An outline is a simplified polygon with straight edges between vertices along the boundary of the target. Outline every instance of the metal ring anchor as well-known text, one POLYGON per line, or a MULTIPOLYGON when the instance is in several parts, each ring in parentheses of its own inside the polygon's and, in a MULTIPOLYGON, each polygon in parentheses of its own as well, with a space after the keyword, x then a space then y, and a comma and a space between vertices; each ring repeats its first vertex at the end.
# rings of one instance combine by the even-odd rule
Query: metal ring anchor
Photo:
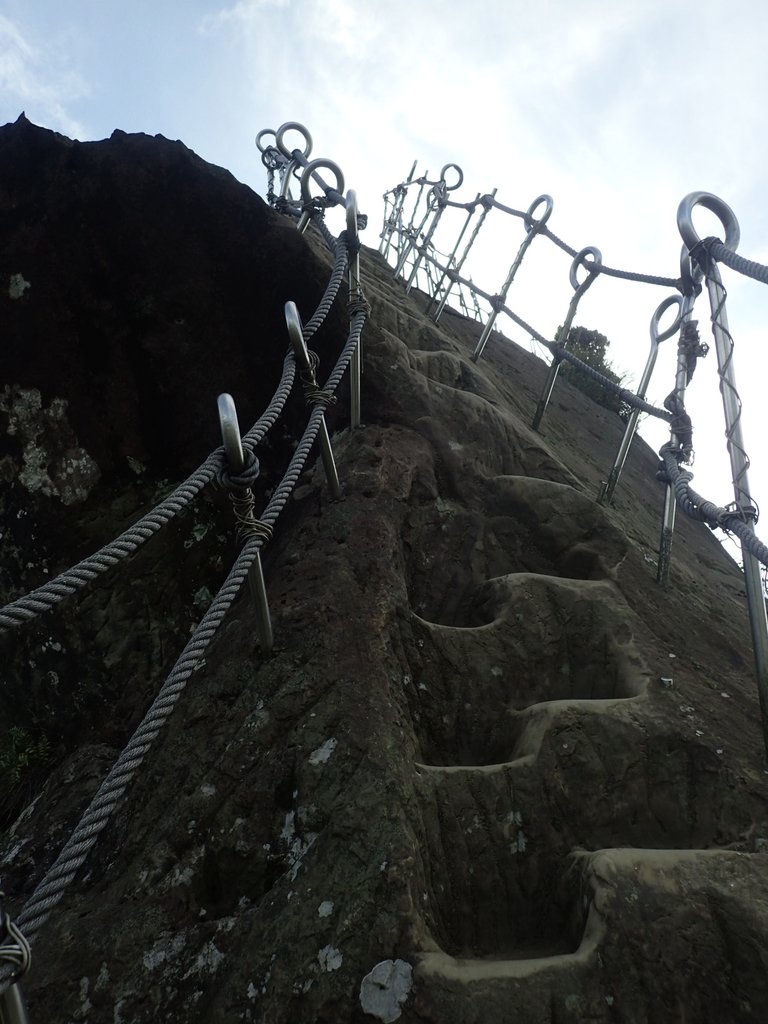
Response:
POLYGON ((335 191, 341 194, 344 189, 344 176, 339 166, 334 162, 328 159, 318 158, 308 163, 305 167, 301 176, 300 183, 302 200, 306 205, 313 201, 310 191, 310 182, 314 178, 325 192, 327 198, 330 191, 335 191), (322 167, 330 170, 337 180, 335 189, 325 184, 316 172, 322 167))
MULTIPOLYGON (((680 329, 684 308, 684 296, 673 294, 664 299, 653 313, 650 324, 650 331, 652 343, 658 344, 672 337, 680 329), (660 322, 665 312, 674 305, 678 307, 673 323, 666 329, 660 331, 660 322)), ((645 397, 642 391, 640 397, 645 397)))
POLYGON ((680 286, 682 294, 691 300, 690 305, 692 306, 696 296, 701 292, 702 288, 703 271, 699 265, 692 260, 687 246, 683 244, 680 255, 680 277, 681 281, 680 286))
MULTIPOLYGON (((315 383, 315 373, 304 338, 300 316, 294 301, 287 301, 284 308, 286 323, 291 343, 301 372, 305 374, 311 382, 315 383)), ((341 489, 335 464, 334 457, 326 422, 323 414, 320 421, 319 438, 321 453, 327 480, 332 498, 336 500, 341 498, 341 489)))
POLYGON ((446 191, 453 191, 459 188, 462 184, 464 180, 464 175, 463 171, 459 165, 455 163, 451 163, 444 165, 440 172, 440 183, 442 183, 446 191), (456 183, 452 185, 448 185, 445 178, 446 172, 453 169, 457 172, 457 179, 456 183))
POLYGON ((710 193, 703 191, 694 191, 685 196, 678 206, 677 215, 677 225, 684 242, 690 253, 701 240, 693 224, 692 215, 695 206, 700 205, 709 210, 717 216, 725 231, 725 246, 735 251, 740 241, 740 228, 736 217, 732 209, 720 198, 710 193))
MULTIPOLYGON (((236 474, 241 473, 245 466, 245 458, 235 404, 231 395, 225 393, 218 396, 217 403, 222 440, 229 465, 236 474)), ((273 634, 260 551, 257 550, 255 558, 248 571, 249 589, 257 610, 258 633, 262 651, 268 654, 273 648, 273 634)))
POLYGON ((310 134, 306 127, 297 122, 286 122, 278 128, 275 133, 276 147, 287 157, 292 159, 295 146, 293 150, 288 148, 284 141, 284 137, 288 131, 294 130, 303 136, 305 147, 301 154, 304 159, 307 159, 312 149, 313 142, 310 134))
POLYGON ((598 268, 602 265, 602 255, 600 250, 593 246, 587 246, 580 251, 574 258, 569 273, 569 280, 573 289, 577 290, 581 287, 578 281, 577 274, 579 267, 583 266, 591 277, 596 273, 598 268), (588 262, 586 257, 590 255, 594 258, 588 262))
POLYGON ((272 135, 276 140, 276 134, 274 130, 268 129, 264 129, 259 131, 255 139, 255 143, 260 152, 264 154, 266 150, 274 147, 266 146, 262 146, 261 141, 265 136, 272 135))
MULTIPOLYGON (((680 326, 687 299, 678 294, 673 294, 662 301, 652 315, 650 323, 650 336, 651 344, 647 362, 637 389, 638 396, 644 399, 657 359, 659 344, 676 333, 680 326), (677 310, 673 323, 667 328, 660 330, 660 323, 663 316, 672 306, 676 306, 677 310)), ((624 467, 629 450, 637 429, 640 413, 639 408, 633 408, 628 418, 622 440, 620 444, 611 470, 607 480, 603 483, 598 496, 598 502, 604 506, 610 503, 624 467)))
POLYGON ((553 208, 553 200, 551 196, 547 194, 542 194, 533 201, 524 215, 525 230, 529 233, 538 231, 545 226, 551 215, 553 208), (546 203, 546 208, 542 216, 538 219, 533 216, 534 212, 542 203, 546 203))

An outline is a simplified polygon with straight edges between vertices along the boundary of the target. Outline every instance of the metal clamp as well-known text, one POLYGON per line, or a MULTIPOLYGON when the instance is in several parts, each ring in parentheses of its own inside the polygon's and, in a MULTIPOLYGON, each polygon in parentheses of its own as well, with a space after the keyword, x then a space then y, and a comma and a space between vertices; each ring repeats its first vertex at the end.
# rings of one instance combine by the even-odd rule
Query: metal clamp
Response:
MULTIPOLYGON (((288 301, 285 305, 285 318, 290 340, 301 372, 309 384, 316 385, 315 373, 304 338, 300 316, 294 302, 288 301)), ((338 500, 342 496, 332 448, 324 415, 320 419, 319 440, 322 459, 330 492, 333 499, 338 500)))
MULTIPOLYGON (((217 402, 222 441, 230 468, 236 474, 242 473, 246 465, 235 404, 231 395, 225 393, 218 396, 217 402)), ((273 634, 260 551, 257 549, 255 558, 248 571, 249 589, 257 610, 258 634, 263 653, 270 653, 273 645, 273 634)), ((242 490, 244 499, 250 498, 252 507, 253 497, 249 487, 242 490)))

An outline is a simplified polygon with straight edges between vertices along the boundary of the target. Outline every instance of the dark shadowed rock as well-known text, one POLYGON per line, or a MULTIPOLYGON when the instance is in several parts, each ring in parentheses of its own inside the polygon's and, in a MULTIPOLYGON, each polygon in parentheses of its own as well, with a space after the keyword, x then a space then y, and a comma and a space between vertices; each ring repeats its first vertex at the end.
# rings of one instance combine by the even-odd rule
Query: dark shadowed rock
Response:
MULTIPOLYGON (((661 497, 651 450, 634 447, 612 509, 593 501, 622 434, 622 421, 563 382, 539 435, 529 425, 547 368, 535 357, 496 337, 478 366, 469 361, 479 328, 449 312, 436 329, 375 252, 364 251, 362 273, 373 312, 365 330, 364 427, 350 433, 343 399, 336 410, 334 441, 345 498, 331 503, 319 465, 309 468, 264 554, 276 649, 262 656, 247 594, 234 607, 114 819, 34 945, 34 965, 23 985, 33 1020, 126 1024, 252 1021, 267 1024, 466 1024, 713 1021, 762 1023, 766 998, 766 777, 740 574, 707 528, 680 522, 669 590, 653 582, 661 497)), ((331 263, 314 235, 303 239, 246 187, 167 139, 115 134, 108 142, 76 144, 21 120, 0 131, 0 300, 5 336, 0 400, 4 600, 23 593, 115 536, 218 445, 214 397, 224 389, 236 394, 244 430, 267 405, 287 344, 282 304, 293 298, 306 320, 322 292, 331 263)), ((220 494, 209 491, 125 565, 3 641, 2 722, 48 739, 48 758, 7 793, 2 885, 16 913, 48 867, 162 681, 232 562, 231 511, 220 494)), ((258 508, 284 467, 307 414, 298 396, 263 452, 258 508)), ((340 302, 316 344, 326 373, 345 338, 346 310, 340 302)))

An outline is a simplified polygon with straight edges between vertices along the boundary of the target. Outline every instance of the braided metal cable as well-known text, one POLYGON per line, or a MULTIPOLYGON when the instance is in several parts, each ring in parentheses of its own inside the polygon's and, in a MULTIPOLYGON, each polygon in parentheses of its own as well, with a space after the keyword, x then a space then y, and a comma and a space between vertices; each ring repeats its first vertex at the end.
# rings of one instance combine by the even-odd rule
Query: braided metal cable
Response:
POLYGON ((312 222, 323 238, 331 251, 335 253, 337 246, 337 241, 327 226, 321 212, 316 212, 312 218, 312 222))
MULTIPOLYGON (((680 279, 659 276, 622 270, 610 267, 604 264, 595 267, 595 272, 620 279, 673 288, 681 291, 681 283, 680 279)), ((540 229, 540 233, 547 236, 552 241, 563 251, 572 257, 577 256, 577 251, 556 235, 546 226, 540 229)))
POLYGON ((660 452, 667 475, 673 487, 677 506, 690 518, 705 523, 712 528, 719 527, 737 535, 749 552, 765 565, 768 565, 768 546, 757 538, 751 526, 743 517, 741 512, 719 506, 703 498, 689 486, 694 474, 679 467, 673 446, 665 445, 660 452))
MULTIPOLYGON (((225 463, 223 448, 219 448, 208 456, 203 464, 158 505, 115 539, 76 565, 40 587, 0 608, 0 632, 17 627, 47 611, 131 555, 166 524, 190 505, 196 496, 216 475, 225 463)), ((279 416, 292 389, 295 375, 295 363, 292 353, 285 357, 280 382, 266 410, 243 439, 243 445, 251 451, 260 442, 279 416)))
MULTIPOLYGON (((499 302, 498 297, 487 292, 477 286, 469 279, 463 277, 453 270, 445 267, 423 248, 416 246, 427 260, 432 262, 454 282, 463 285, 469 289, 474 296, 479 295, 488 301, 493 308, 506 314, 533 338, 543 345, 558 359, 564 359, 573 365, 576 369, 590 377, 605 388, 616 394, 627 404, 657 418, 670 422, 673 417, 670 413, 647 402, 641 397, 617 384, 555 342, 549 340, 519 316, 505 304, 499 302)), ((597 276, 597 266, 593 276, 597 276)))
POLYGON ((652 405, 636 394, 622 387, 571 353, 568 349, 556 344, 550 343, 549 346, 556 358, 564 360, 572 365, 580 372, 594 380, 603 387, 615 394, 628 405, 657 418, 670 422, 674 419, 673 414, 668 411, 652 405))
POLYGON ((346 232, 341 232, 338 245, 334 239, 335 251, 335 259, 334 264, 329 282, 315 312, 303 327, 303 333, 305 341, 309 340, 323 323, 337 295, 347 267, 348 257, 346 246, 343 241, 346 237, 346 232))
POLYGON ((725 264, 735 271, 758 281, 768 284, 768 267, 758 262, 747 259, 728 247, 720 240, 716 238, 708 238, 701 241, 700 245, 716 260, 725 264))
MULTIPOLYGON (((601 264, 595 267, 595 272, 620 279, 673 288, 680 290, 680 280, 661 276, 622 270, 601 264)), ((471 211, 479 205, 486 207, 492 206, 502 212, 527 221, 529 217, 529 213, 507 206, 488 194, 479 199, 466 203, 460 203, 456 201, 447 201, 446 205, 471 211)), ((579 253, 544 225, 539 228, 539 232, 547 237, 563 251, 573 258, 579 253)), ((765 275, 756 278, 768 283, 768 268, 744 260, 742 264, 760 268, 765 275)), ((729 256, 741 261, 742 257, 736 257, 732 250, 728 250, 729 256)), ((750 271, 742 268, 734 268, 754 276, 750 271)), ((722 261, 733 267, 733 264, 723 256, 722 261)), ((719 255, 712 251, 715 258, 722 259, 719 255)))
MULTIPOLYGON (((256 536, 247 540, 223 585, 212 602, 141 723, 103 782, 66 844, 24 907, 18 918, 19 926, 23 927, 28 938, 33 937, 60 900, 65 890, 106 825, 149 749, 173 710, 191 675, 199 665, 207 648, 240 589, 263 541, 256 536)), ((0 985, 5 981, 4 972, 0 969, 0 985)))
MULTIPOLYGON (((33 937, 47 919, 105 827, 151 746, 173 710, 194 671, 200 666, 209 645, 247 577, 250 566, 285 506, 307 461, 323 420, 323 408, 317 405, 311 412, 304 432, 282 479, 259 521, 263 529, 247 538, 229 574, 183 651, 143 720, 108 774, 59 855, 25 905, 17 920, 29 939, 33 937)), ((353 318, 346 343, 324 387, 331 392, 337 388, 359 343, 366 316, 362 309, 353 318)), ((10 967, 0 963, 0 993, 14 980, 10 967)))
MULTIPOLYGON (((0 632, 17 627, 47 611, 88 584, 132 554, 172 519, 190 505, 196 496, 215 476, 225 463, 223 448, 219 448, 162 502, 121 535, 84 560, 40 587, 0 608, 0 632)), ((284 407, 293 385, 295 374, 294 354, 289 353, 284 360, 280 382, 265 412, 242 439, 243 447, 252 452, 276 421, 284 407)), ((336 257, 329 282, 315 312, 303 329, 305 339, 309 340, 324 321, 337 295, 346 270, 348 257, 345 245, 337 243, 328 232, 335 248, 336 257)))

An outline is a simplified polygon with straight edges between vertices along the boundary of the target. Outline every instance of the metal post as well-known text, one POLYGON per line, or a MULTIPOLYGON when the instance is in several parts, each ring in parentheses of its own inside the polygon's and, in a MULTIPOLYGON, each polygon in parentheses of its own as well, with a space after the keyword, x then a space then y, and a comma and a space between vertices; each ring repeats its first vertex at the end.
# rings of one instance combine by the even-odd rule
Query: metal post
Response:
MULTIPOLYGON (((600 250, 590 246, 583 249, 577 254, 572 263, 570 270, 570 282, 575 291, 568 309, 561 331, 562 345, 567 346, 568 337, 580 299, 593 282, 598 274, 598 269, 602 262, 600 250), (578 285, 577 270, 581 264, 587 269, 588 276, 582 284, 578 285), (586 263, 586 255, 593 255, 591 264, 586 263)), ((538 431, 544 414, 552 394, 560 366, 560 360, 555 358, 551 364, 547 380, 538 404, 532 424, 533 429, 538 431)))
MULTIPOLYGON (((229 465, 235 474, 241 473, 245 466, 245 459, 234 400, 231 395, 225 393, 218 396, 217 402, 222 439, 229 465)), ((264 653, 269 653, 273 646, 273 634, 260 550, 257 550, 255 559, 248 571, 248 580, 251 596, 257 611, 257 628, 260 644, 264 653)), ((252 495, 249 487, 243 494, 244 498, 252 495)))
MULTIPOLYGON (((315 370, 311 363, 308 350, 303 335, 301 321, 296 304, 289 300, 285 305, 285 316, 290 338, 301 373, 307 383, 316 386, 315 370)), ((322 416, 318 435, 323 463, 330 492, 333 499, 338 500, 342 496, 332 448, 324 416, 322 416)))
MULTIPOLYGON (((660 343, 675 334, 680 326, 684 300, 680 295, 676 294, 666 298, 656 309, 651 319, 650 326, 651 345, 647 361, 637 391, 638 397, 645 399, 647 391, 657 358, 660 343), (667 329, 660 332, 660 320, 664 313, 673 305, 677 305, 677 312, 673 324, 667 329)), ((607 481, 603 484, 597 501, 604 505, 609 505, 618 482, 637 428, 640 412, 638 408, 633 408, 630 413, 620 445, 607 481)))
MULTIPOLYGON (((362 299, 360 276, 359 239, 358 232, 358 206, 355 190, 349 190, 346 198, 347 202, 346 209, 347 241, 349 256, 349 290, 350 302, 356 304, 362 299)), ((361 384, 362 362, 362 335, 350 361, 350 414, 351 426, 354 430, 361 425, 361 384)))
MULTIPOLYGON (((428 248, 435 231, 445 210, 445 188, 442 182, 433 188, 434 199, 436 206, 435 214, 433 218, 427 233, 424 238, 422 248, 424 251, 428 248)), ((406 282, 406 295, 410 292, 412 286, 421 263, 424 257, 424 252, 418 252, 409 276, 406 282)))
POLYGON ((403 247, 400 252, 398 261, 394 269, 394 275, 397 276, 403 271, 407 259, 415 245, 418 238, 431 214, 433 213, 433 209, 428 198, 426 211, 418 227, 414 231, 412 228, 412 223, 406 231, 406 239, 403 247))
MULTIPOLYGON (((736 384, 733 362, 733 340, 729 330, 725 301, 725 294, 719 270, 714 260, 710 260, 705 270, 707 287, 712 315, 712 329, 717 357, 726 428, 727 447, 730 460, 736 506, 750 529, 754 529, 756 510, 749 491, 748 474, 749 459, 746 454, 741 428, 741 405, 736 384)), ((765 746, 768 754, 768 619, 762 586, 759 560, 751 553, 742 540, 743 566, 765 746)), ((738 222, 732 210, 716 196, 703 192, 694 192, 685 197, 678 208, 678 228, 690 252, 700 241, 692 223, 692 211, 695 205, 703 205, 717 215, 726 230, 725 245, 736 251, 740 235, 738 222)))
POLYGON ((397 196, 393 205, 393 209, 388 222, 391 228, 386 232, 387 222, 385 223, 380 250, 385 259, 387 258, 391 242, 391 237, 396 225, 398 225, 398 233, 402 222, 402 211, 406 196, 408 186, 412 181, 417 164, 415 160, 405 183, 397 187, 401 190, 397 196))
POLYGON ((427 211, 418 229, 414 232, 414 225, 424 189, 427 183, 428 170, 423 177, 417 180, 419 188, 408 226, 399 230, 397 244, 397 261, 394 270, 395 276, 399 274, 411 249, 410 236, 416 237, 426 221, 431 211, 428 204, 427 211))
MULTIPOLYGON (((455 274, 460 273, 464 263, 480 231, 489 212, 493 205, 487 197, 481 197, 483 209, 465 249, 455 268, 455 274)), ((453 281, 451 280, 444 294, 441 299, 433 316, 434 323, 438 323, 448 299, 453 286, 453 281)), ((490 195, 490 199, 493 200, 497 192, 495 187, 490 195)))
POLYGON ((451 268, 460 244, 468 228, 474 214, 477 203, 480 201, 481 194, 477 193, 475 201, 471 204, 471 208, 467 211, 467 216, 447 261, 447 269, 442 271, 441 275, 434 286, 431 300, 427 307, 425 312, 429 314, 431 308, 438 298, 438 294, 444 282, 447 273, 451 268))
POLYGON ((496 319, 505 302, 508 291, 525 254, 539 230, 545 225, 551 214, 553 207, 553 200, 549 195, 543 194, 534 200, 525 215, 525 227, 526 235, 511 266, 506 279, 499 293, 496 297, 496 301, 471 358, 473 362, 477 362, 484 349, 496 319), (537 207, 543 203, 547 204, 544 213, 538 220, 534 219, 533 214, 537 207))
MULTIPOLYGON (((697 355, 706 355, 707 348, 698 345, 697 322, 691 319, 696 298, 701 291, 702 271, 692 264, 687 246, 683 245, 680 260, 681 281, 684 295, 680 315, 680 329, 674 391, 665 399, 664 406, 677 417, 685 416, 685 392, 693 371, 689 364, 691 349, 690 341, 695 339, 697 346, 697 355), (690 331, 694 331, 694 339, 690 338, 690 331)), ((676 513, 676 501, 671 481, 666 479, 656 579, 658 584, 665 587, 668 582, 676 513)), ((690 454, 684 450, 685 443, 690 447, 691 441, 683 438, 673 423, 670 433, 670 440, 679 454, 686 462, 690 454)))
POLYGON ((19 984, 13 984, 0 995, 0 1024, 29 1024, 29 1020, 19 984))

